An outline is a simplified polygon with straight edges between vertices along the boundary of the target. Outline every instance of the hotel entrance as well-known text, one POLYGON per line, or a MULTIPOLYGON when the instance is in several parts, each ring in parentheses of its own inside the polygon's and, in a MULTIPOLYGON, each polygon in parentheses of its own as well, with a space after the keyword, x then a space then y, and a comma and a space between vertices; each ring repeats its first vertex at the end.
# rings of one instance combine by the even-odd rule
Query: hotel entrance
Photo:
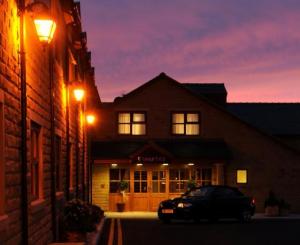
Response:
POLYGON ((135 164, 130 166, 119 166, 110 167, 109 172, 109 211, 117 211, 117 203, 124 202, 125 204, 125 211, 157 211, 158 206, 161 201, 179 196, 187 190, 189 182, 193 182, 197 185, 209 185, 213 183, 214 175, 215 172, 212 166, 194 166, 194 164, 174 164, 170 165, 165 163, 163 164, 148 164, 147 166, 135 164), (119 185, 122 180, 128 182, 128 189, 126 190, 124 195, 120 194, 119 185))

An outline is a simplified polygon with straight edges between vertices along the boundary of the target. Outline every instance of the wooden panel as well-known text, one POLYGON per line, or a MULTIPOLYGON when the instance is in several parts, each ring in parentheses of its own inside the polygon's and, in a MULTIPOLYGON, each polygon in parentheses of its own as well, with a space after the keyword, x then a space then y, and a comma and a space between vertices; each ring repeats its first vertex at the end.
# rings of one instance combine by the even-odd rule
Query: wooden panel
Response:
POLYGON ((135 193, 133 196, 134 201, 132 203, 132 210, 137 211, 149 211, 149 202, 148 195, 147 193, 139 194, 135 193))
POLYGON ((95 204, 101 207, 105 211, 109 209, 108 205, 109 201, 109 173, 108 166, 103 164, 104 165, 94 165, 93 168, 93 177, 92 182, 93 180, 92 186, 93 190, 92 191, 92 198, 93 204, 95 204))

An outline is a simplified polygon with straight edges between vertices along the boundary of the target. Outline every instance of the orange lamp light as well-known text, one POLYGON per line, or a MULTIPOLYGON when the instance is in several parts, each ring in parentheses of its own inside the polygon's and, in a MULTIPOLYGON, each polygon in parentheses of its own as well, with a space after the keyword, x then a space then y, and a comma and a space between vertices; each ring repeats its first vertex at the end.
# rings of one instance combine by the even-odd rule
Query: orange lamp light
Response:
POLYGON ((53 20, 49 19, 34 19, 34 22, 36 30, 39 40, 43 43, 49 44, 53 38, 56 28, 56 24, 53 20))
POLYGON ((81 88, 76 88, 73 90, 74 96, 76 101, 81 102, 83 99, 85 94, 85 90, 81 88))
POLYGON ((89 125, 93 125, 94 124, 96 119, 94 115, 92 114, 90 114, 86 116, 86 120, 89 125))

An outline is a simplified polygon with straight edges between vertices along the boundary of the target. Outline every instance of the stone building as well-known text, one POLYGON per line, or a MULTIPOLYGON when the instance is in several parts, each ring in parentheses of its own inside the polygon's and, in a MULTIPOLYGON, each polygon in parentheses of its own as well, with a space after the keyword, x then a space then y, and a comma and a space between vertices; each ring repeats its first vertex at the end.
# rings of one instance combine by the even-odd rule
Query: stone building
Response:
POLYGON ((297 188, 300 184, 300 160, 299 135, 300 123, 300 103, 228 103, 226 90, 224 84, 196 84, 180 83, 163 73, 122 97, 115 98, 114 102, 101 104, 97 115, 101 120, 94 134, 92 149, 93 165, 93 202, 105 209, 116 211, 118 202, 125 201, 125 209, 134 211, 141 210, 156 211, 161 200, 178 196, 186 190, 189 182, 194 180, 198 185, 223 184, 237 187, 243 192, 255 198, 258 212, 262 212, 265 200, 270 190, 291 204, 292 212, 300 212, 300 192, 297 188), (129 183, 129 187, 124 198, 119 192, 119 183, 123 180, 129 183))
POLYGON ((44 0, 42 7, 48 7, 49 12, 55 20, 57 28, 51 43, 46 45, 40 42, 36 33, 33 21, 35 9, 28 8, 36 1, 18 0, 1 0, 0 5, 0 244, 47 244, 55 240, 59 234, 59 221, 64 203, 75 196, 88 201, 90 195, 89 180, 90 170, 87 157, 87 126, 84 119, 87 112, 92 108, 88 106, 91 101, 99 103, 100 101, 94 79, 94 70, 91 64, 91 55, 87 48, 87 40, 86 35, 82 30, 80 11, 80 4, 71 0, 44 0), (88 98, 79 103, 73 97, 73 90, 77 86, 85 87, 88 92, 88 98))

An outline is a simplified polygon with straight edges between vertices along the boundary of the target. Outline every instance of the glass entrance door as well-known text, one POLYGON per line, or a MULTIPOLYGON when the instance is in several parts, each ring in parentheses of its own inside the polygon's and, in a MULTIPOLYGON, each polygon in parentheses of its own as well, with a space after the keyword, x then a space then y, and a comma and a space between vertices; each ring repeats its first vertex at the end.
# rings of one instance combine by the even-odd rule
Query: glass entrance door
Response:
POLYGON ((152 169, 151 172, 150 181, 151 189, 149 195, 149 211, 157 211, 159 203, 163 200, 167 199, 168 186, 168 182, 167 180, 168 176, 168 172, 165 168, 164 170, 160 169, 152 169))

